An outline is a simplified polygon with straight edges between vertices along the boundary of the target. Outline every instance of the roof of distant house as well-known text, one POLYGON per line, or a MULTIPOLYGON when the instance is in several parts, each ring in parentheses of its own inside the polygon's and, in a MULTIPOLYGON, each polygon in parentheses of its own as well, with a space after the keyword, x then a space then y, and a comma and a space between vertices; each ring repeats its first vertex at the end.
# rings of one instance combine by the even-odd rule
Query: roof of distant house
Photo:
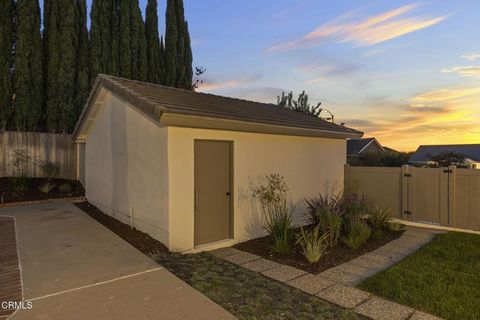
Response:
POLYGON ((458 144, 456 145, 421 145, 411 157, 410 156, 409 162, 424 162, 431 161, 430 156, 436 156, 442 153, 449 152, 454 152, 462 155, 469 159, 474 160, 480 162, 480 144, 458 144))
POLYGON ((379 149, 383 151, 383 148, 379 142, 373 137, 372 138, 352 139, 348 139, 347 142, 347 155, 357 155, 361 153, 371 144, 376 144, 379 149))
POLYGON ((223 126, 227 129, 239 127, 242 123, 246 126, 268 126, 272 128, 285 128, 285 132, 302 131, 304 135, 321 136, 327 136, 349 138, 363 136, 362 132, 315 117, 298 112, 282 108, 277 105, 250 101, 169 87, 100 74, 97 77, 89 98, 75 129, 74 136, 76 137, 85 120, 89 109, 95 102, 95 98, 101 89, 105 88, 126 101, 142 113, 159 122, 166 115, 206 121, 224 121, 223 126))

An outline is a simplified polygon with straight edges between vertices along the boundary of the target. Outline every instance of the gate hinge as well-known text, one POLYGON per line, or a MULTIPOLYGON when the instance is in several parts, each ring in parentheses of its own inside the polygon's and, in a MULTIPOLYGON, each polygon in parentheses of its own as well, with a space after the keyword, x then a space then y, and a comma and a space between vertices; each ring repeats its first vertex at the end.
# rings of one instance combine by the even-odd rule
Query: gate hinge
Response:
POLYGON ((410 211, 404 211, 404 214, 410 215, 413 213, 410 211))
POLYGON ((412 174, 410 173, 406 173, 405 172, 404 177, 412 177, 412 174))

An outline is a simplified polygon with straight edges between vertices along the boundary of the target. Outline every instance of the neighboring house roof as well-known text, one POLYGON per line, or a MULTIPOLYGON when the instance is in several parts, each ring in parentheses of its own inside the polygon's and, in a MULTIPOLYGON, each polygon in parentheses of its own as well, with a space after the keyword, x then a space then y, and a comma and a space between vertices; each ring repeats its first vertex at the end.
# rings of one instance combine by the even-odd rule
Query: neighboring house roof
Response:
POLYGON ((462 155, 469 159, 480 162, 480 144, 460 144, 458 145, 421 145, 411 157, 410 156, 409 162, 424 162, 431 161, 430 155, 435 156, 445 152, 454 152, 462 155))
POLYGON ((298 112, 281 108, 276 105, 256 102, 179 89, 100 74, 97 77, 91 93, 74 131, 74 137, 77 138, 85 123, 88 119, 88 114, 102 88, 104 88, 130 103, 133 107, 152 119, 167 125, 191 126, 185 121, 187 117, 194 127, 192 119, 198 123, 202 122, 205 126, 212 124, 214 119, 218 126, 219 120, 224 120, 221 128, 227 130, 238 130, 243 125, 246 129, 242 131, 252 131, 260 125, 264 126, 270 126, 273 133, 281 127, 286 129, 284 134, 296 134, 310 136, 320 136, 340 138, 360 137, 364 134, 359 131, 298 112))
POLYGON ((353 139, 348 139, 347 142, 347 155, 352 156, 358 155, 368 150, 369 151, 374 150, 383 152, 384 150, 380 143, 374 138, 372 137, 373 138, 353 139))

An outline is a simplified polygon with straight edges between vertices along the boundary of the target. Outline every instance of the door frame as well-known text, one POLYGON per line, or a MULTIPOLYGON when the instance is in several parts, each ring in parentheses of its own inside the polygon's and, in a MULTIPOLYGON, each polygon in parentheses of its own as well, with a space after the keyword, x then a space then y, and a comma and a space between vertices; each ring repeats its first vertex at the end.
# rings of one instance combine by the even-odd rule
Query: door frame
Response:
MULTIPOLYGON (((228 143, 229 147, 229 158, 230 162, 229 167, 230 192, 229 201, 229 237, 223 240, 234 239, 234 183, 234 140, 214 139, 194 139, 193 148, 193 154, 195 154, 195 142, 199 141, 208 142, 221 142, 228 143)), ((193 198, 193 238, 195 238, 195 155, 193 158, 193 165, 194 169, 193 173, 193 186, 192 190, 193 198)), ((197 245, 194 242, 194 247, 204 246, 209 243, 197 245)))

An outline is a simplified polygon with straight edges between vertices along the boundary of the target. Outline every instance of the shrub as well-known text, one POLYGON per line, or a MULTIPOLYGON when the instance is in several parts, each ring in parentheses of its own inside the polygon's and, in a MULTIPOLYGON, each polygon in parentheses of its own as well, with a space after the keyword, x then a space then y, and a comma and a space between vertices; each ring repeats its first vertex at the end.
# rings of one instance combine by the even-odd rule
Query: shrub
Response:
POLYGON ((266 213, 265 220, 265 228, 269 234, 271 238, 272 242, 272 247, 273 251, 277 253, 284 254, 291 252, 291 244, 294 233, 292 225, 292 220, 293 216, 292 211, 294 210, 290 210, 285 202, 281 205, 270 205, 266 213))
POLYGON ((59 191, 62 193, 71 193, 72 191, 72 186, 70 184, 66 183, 59 185, 59 191))
POLYGON ((37 188, 43 193, 48 194, 55 186, 55 184, 50 182, 46 182, 39 187, 37 188))
POLYGON ((360 219, 351 219, 347 224, 346 232, 346 236, 344 237, 343 242, 350 248, 355 250, 361 247, 369 239, 371 235, 371 231, 369 226, 365 222, 360 219))
POLYGON ((274 174, 269 174, 262 178, 258 186, 254 190, 255 194, 258 198, 262 206, 273 204, 278 204, 282 202, 286 201, 288 188, 286 184, 283 180, 283 176, 273 173, 274 174))
POLYGON ((389 209, 387 210, 382 209, 377 207, 375 207, 370 213, 368 217, 368 221, 372 229, 372 238, 375 239, 379 239, 383 238, 383 229, 387 224, 390 218, 389 213, 389 209))
POLYGON ((46 160, 44 161, 37 161, 36 165, 40 168, 44 176, 50 179, 55 177, 59 174, 60 168, 58 164, 55 162, 46 160))
POLYGON ((371 210, 372 204, 369 198, 365 195, 359 193, 355 191, 350 191, 344 193, 340 199, 339 207, 346 219, 360 219, 366 217, 371 210))
POLYGON ((332 247, 336 245, 340 236, 343 220, 338 211, 334 210, 320 209, 318 214, 319 220, 318 226, 322 232, 326 237, 326 241, 329 246, 332 247))
POLYGON ((28 168, 30 160, 30 155, 27 149, 17 149, 12 152, 10 164, 10 173, 11 177, 10 179, 12 183, 14 191, 24 191, 28 190, 30 184, 30 180, 28 176, 28 168))
POLYGON ((302 227, 300 232, 297 236, 297 242, 302 248, 302 252, 305 257, 309 263, 314 263, 318 262, 325 252, 328 246, 327 241, 327 235, 325 234, 321 235, 319 226, 317 226, 309 230, 306 230, 302 227))
POLYGON ((306 205, 306 217, 309 223, 316 225, 320 223, 320 213, 324 211, 335 212, 340 213, 338 204, 339 204, 337 197, 328 197, 320 194, 316 197, 310 198, 305 199, 306 205))
POLYGON ((13 190, 18 191, 25 191, 29 189, 30 185, 30 178, 26 176, 20 176, 16 177, 10 177, 10 181, 11 181, 13 186, 13 190))
POLYGON ((288 188, 283 179, 283 177, 277 174, 269 174, 264 177, 254 191, 260 202, 264 216, 265 222, 265 226, 264 227, 270 235, 272 242, 272 248, 275 252, 283 254, 290 252, 291 248, 291 243, 293 236, 293 228, 292 224, 293 214, 293 208, 289 208, 287 201, 287 194, 288 188))

